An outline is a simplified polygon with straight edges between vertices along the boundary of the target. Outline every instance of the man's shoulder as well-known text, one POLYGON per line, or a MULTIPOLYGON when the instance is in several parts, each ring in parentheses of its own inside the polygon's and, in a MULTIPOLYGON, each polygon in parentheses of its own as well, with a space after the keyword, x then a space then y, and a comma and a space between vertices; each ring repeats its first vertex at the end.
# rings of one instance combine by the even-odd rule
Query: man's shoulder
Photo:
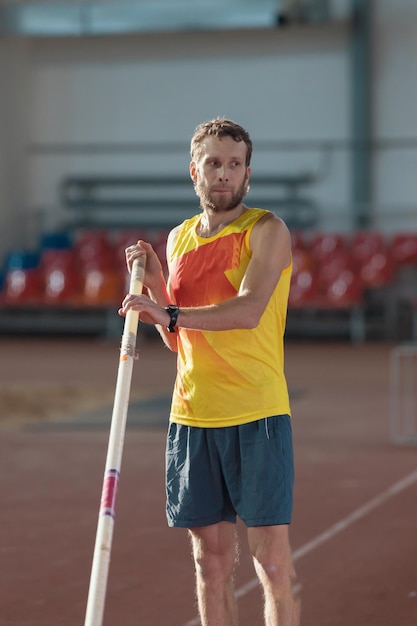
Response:
POLYGON ((180 236, 181 237, 185 236, 187 232, 189 232, 195 228, 195 224, 197 223, 201 216, 201 214, 197 214, 192 217, 185 220, 179 224, 172 228, 168 235, 168 244, 171 249, 180 236))
POLYGON ((289 230, 284 221, 278 216, 272 212, 268 212, 257 221, 252 231, 250 242, 252 252, 257 251, 262 255, 270 255, 272 251, 279 249, 289 254, 291 249, 291 238, 289 230))
POLYGON ((274 229, 276 230, 276 232, 288 231, 288 227, 282 218, 272 211, 268 210, 258 209, 253 209, 258 212, 259 212, 255 227, 259 230, 263 228, 274 229))

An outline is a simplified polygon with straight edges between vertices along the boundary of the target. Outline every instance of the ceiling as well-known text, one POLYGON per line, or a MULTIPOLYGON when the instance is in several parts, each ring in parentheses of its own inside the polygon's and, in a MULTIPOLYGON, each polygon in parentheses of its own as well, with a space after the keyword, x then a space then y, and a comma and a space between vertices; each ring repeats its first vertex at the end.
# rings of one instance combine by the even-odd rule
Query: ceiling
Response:
POLYGON ((55 36, 101 35, 188 30, 207 30, 257 28, 273 28, 287 23, 287 18, 301 17, 305 21, 321 21, 330 19, 329 0, 263 0, 174 0, 123 0, 67 1, 59 0, 44 2, 31 1, 19 2, 9 0, 0 4, 0 35, 55 36))

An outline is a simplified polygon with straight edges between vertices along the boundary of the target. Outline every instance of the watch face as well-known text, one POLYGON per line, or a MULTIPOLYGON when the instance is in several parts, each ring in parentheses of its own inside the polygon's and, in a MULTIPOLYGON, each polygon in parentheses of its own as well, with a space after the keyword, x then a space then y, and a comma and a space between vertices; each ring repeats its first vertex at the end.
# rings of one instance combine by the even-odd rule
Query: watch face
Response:
POLYGON ((164 309, 168 312, 170 316, 170 322, 168 326, 167 327, 168 331, 172 333, 175 332, 174 327, 176 326, 179 309, 177 306, 173 305, 169 305, 164 309))

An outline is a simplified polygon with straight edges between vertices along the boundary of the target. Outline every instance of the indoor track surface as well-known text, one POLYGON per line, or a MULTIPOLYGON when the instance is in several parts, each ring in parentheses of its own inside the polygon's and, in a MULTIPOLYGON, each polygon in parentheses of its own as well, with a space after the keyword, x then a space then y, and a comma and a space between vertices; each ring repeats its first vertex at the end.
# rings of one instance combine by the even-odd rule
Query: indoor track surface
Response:
MULTIPOLYGON (((347 342, 287 340, 286 372, 292 400, 296 474, 294 517, 290 535, 297 572, 302 586, 302 626, 417 626, 417 446, 394 446, 389 439, 389 358, 392 345, 381 343, 354 345, 347 342)), ((0 382, 2 394, 0 426, 0 521, 0 626, 83 626, 84 621, 119 356, 119 343, 96 339, 4 338, 0 340, 0 382)), ((164 447, 169 401, 175 373, 175 357, 154 336, 139 340, 139 360, 135 362, 119 488, 103 626, 197 626, 193 570, 186 531, 167 528, 164 509, 164 447)), ((247 552, 244 527, 238 524, 242 552, 235 576, 241 626, 262 626, 262 599, 247 552)))

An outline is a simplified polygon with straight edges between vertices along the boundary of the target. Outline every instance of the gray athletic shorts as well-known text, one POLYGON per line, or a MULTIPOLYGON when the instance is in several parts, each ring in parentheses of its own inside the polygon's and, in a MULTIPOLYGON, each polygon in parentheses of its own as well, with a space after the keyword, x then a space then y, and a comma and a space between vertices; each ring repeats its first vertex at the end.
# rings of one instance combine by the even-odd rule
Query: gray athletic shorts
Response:
POLYGON ((169 526, 188 528, 210 525, 222 521, 236 522, 237 515, 248 526, 258 526, 287 524, 291 522, 293 499, 294 472, 291 419, 288 415, 277 415, 238 426, 218 428, 199 428, 170 423, 166 449, 166 489, 167 499, 166 512, 169 526))

